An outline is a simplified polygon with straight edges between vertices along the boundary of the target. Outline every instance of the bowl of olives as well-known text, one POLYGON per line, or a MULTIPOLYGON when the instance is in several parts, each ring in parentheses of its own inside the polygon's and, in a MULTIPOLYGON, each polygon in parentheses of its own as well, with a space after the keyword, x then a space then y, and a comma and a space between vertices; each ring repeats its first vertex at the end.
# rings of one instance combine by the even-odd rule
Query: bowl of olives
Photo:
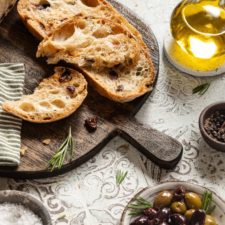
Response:
POLYGON ((225 202, 213 192, 206 188, 198 185, 184 182, 167 182, 153 187, 145 188, 134 196, 128 204, 123 212, 120 225, 225 225, 225 202))

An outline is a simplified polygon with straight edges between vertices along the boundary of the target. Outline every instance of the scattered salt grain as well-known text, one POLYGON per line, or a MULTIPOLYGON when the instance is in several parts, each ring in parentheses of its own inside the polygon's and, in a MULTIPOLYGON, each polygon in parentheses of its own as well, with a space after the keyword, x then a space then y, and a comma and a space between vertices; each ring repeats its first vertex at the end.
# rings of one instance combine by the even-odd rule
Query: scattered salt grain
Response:
POLYGON ((1 218, 0 221, 0 225, 43 225, 41 219, 30 210, 22 205, 18 204, 6 203, 2 203, 4 204, 0 204, 0 214, 1 218))

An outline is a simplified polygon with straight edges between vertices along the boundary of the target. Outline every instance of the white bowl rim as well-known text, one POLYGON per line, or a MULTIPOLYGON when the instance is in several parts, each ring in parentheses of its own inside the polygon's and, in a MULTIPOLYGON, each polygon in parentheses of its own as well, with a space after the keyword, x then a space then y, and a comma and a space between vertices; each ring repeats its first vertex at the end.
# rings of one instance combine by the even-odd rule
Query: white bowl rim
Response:
POLYGON ((124 209, 120 220, 119 225, 125 225, 125 217, 128 211, 129 210, 128 205, 132 202, 139 196, 147 190, 149 190, 153 191, 157 189, 159 189, 159 192, 162 191, 160 188, 166 185, 172 186, 176 185, 177 186, 181 186, 190 187, 189 190, 197 188, 203 189, 203 191, 208 191, 212 192, 215 200, 216 198, 217 203, 219 202, 220 207, 224 210, 224 216, 225 214, 225 201, 220 197, 215 192, 210 189, 206 187, 201 186, 201 185, 189 182, 183 181, 164 181, 166 182, 161 182, 155 186, 150 187, 146 187, 141 190, 136 194, 132 197, 132 198, 127 204, 124 209))

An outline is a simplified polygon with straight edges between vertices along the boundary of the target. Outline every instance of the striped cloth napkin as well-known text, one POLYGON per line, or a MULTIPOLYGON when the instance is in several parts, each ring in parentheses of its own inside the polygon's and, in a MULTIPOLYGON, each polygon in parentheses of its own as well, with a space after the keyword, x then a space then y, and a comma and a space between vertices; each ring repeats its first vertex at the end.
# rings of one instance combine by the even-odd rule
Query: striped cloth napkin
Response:
MULTIPOLYGON (((21 129, 22 121, 18 118, 11 115, 3 111, 0 106, 0 166, 18 166, 20 162, 21 133, 21 129)), ((4 63, 0 65, 0 105, 7 100, 17 100, 21 98, 23 91, 25 73, 24 64, 4 63)))

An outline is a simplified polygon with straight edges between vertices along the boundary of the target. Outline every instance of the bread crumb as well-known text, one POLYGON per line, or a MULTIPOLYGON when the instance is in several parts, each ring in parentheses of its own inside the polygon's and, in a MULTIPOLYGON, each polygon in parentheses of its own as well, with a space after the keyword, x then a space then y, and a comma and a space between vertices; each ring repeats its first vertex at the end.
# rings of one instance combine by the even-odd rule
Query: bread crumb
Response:
POLYGON ((26 146, 22 146, 20 149, 20 152, 21 156, 24 156, 26 152, 28 149, 26 146))
POLYGON ((51 143, 51 139, 45 139, 41 142, 45 145, 49 145, 51 143))

